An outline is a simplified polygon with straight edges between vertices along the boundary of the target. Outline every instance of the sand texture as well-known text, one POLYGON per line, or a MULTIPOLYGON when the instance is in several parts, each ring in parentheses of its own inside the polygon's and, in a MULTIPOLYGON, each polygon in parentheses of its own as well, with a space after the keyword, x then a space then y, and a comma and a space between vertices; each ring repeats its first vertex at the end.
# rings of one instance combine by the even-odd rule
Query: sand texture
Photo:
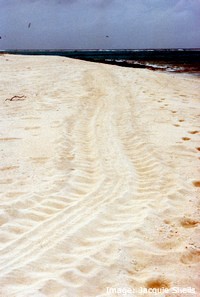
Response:
POLYGON ((60 297, 153 296, 149 294, 112 294, 107 291, 106 287, 153 288, 191 287, 196 289, 196 295, 177 293, 162 294, 161 297, 199 296, 200 249, 199 244, 199 199, 200 129, 199 123, 200 107, 200 86, 199 79, 191 76, 160 73, 142 69, 133 69, 74 60, 60 57, 1 55, 0 60, 0 153, 0 297, 60 297))

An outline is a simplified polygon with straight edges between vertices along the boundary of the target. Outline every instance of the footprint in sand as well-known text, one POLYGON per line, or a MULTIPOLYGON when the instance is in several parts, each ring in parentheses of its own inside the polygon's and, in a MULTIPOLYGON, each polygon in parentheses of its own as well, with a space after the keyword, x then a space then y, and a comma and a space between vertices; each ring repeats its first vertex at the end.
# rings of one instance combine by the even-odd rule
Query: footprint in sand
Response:
POLYGON ((196 131, 190 131, 187 133, 194 134, 198 134, 200 132, 198 131, 194 130, 196 131))
POLYGON ((187 141, 191 140, 190 139, 189 137, 182 137, 182 140, 187 141))
POLYGON ((184 122, 184 119, 180 119, 179 122, 184 122))
POLYGON ((195 187, 200 187, 200 181, 194 181, 193 184, 195 187))
POLYGON ((200 260, 200 250, 194 249, 191 250, 185 253, 181 256, 180 260, 183 264, 198 263, 200 260))
POLYGON ((164 288, 169 289, 170 287, 170 281, 166 279, 160 278, 156 279, 152 279, 146 282, 146 283, 145 287, 149 289, 159 289, 164 288))
POLYGON ((196 227, 199 223, 199 221, 193 219, 187 218, 183 218, 180 222, 181 226, 185 228, 191 228, 196 227))
POLYGON ((200 151, 200 147, 195 148, 199 151, 200 151))

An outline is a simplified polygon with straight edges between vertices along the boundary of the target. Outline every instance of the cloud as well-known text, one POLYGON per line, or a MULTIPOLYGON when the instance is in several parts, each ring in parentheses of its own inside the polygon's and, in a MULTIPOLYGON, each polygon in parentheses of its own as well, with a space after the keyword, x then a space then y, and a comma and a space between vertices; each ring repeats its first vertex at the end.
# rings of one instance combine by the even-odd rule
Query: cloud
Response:
POLYGON ((0 41, 0 47, 5 49, 12 48, 92 48, 139 48, 200 47, 200 31, 198 30, 200 23, 200 0, 91 0, 0 0, 0 35, 2 38, 0 41), (27 24, 31 23, 30 28, 27 24))

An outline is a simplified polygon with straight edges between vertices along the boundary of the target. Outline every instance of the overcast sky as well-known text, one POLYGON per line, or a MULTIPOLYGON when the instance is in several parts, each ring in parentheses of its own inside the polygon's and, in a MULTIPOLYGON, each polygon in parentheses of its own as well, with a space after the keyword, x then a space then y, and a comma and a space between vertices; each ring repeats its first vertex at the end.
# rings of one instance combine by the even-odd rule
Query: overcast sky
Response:
POLYGON ((99 49, 148 48, 200 48, 200 0, 0 0, 0 49, 99 49))

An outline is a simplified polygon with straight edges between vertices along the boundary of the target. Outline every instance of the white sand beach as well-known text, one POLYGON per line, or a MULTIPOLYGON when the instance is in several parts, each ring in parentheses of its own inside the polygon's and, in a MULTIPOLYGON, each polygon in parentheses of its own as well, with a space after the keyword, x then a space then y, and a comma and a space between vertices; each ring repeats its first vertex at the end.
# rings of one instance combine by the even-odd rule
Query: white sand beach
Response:
POLYGON ((144 69, 125 68, 58 57, 0 55, 0 153, 0 297, 61 297, 154 296, 150 292, 138 294, 140 288, 169 289, 168 293, 164 292, 158 297, 200 297, 200 246, 199 192, 200 180, 199 172, 200 164, 200 79, 187 75, 160 73, 144 69), (173 288, 192 288, 197 294, 169 291, 173 288), (107 288, 133 288, 125 293, 111 291, 107 288))

